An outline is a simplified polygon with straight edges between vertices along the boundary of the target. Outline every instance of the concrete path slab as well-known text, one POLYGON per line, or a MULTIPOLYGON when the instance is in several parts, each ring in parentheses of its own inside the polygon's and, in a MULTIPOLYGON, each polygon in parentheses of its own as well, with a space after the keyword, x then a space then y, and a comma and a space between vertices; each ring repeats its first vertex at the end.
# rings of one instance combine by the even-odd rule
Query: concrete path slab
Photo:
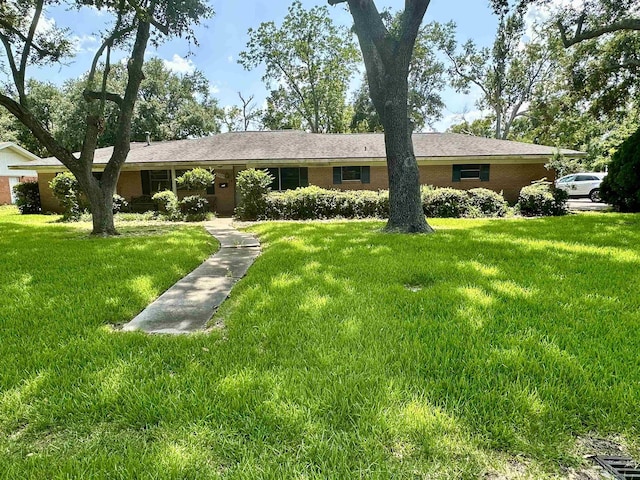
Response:
POLYGON ((198 267, 170 288, 131 321, 123 326, 122 331, 132 331, 139 330, 149 333, 182 334, 202 330, 220 305, 228 296, 235 283, 246 274, 248 269, 261 252, 259 241, 250 234, 239 232, 232 227, 231 219, 216 219, 205 224, 205 229, 221 243, 220 249, 198 267))

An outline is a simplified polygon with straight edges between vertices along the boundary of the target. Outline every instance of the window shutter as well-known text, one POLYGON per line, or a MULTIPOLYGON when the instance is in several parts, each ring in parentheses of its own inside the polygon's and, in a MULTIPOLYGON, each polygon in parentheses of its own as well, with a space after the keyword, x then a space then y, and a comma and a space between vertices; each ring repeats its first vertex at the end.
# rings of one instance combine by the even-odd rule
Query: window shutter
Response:
POLYGON ((461 172, 462 166, 460 165, 453 165, 453 169, 452 182, 460 182, 461 180, 461 172))
POLYGON ((150 171, 148 170, 142 170, 141 172, 142 192, 143 195, 150 195, 151 193, 151 188, 150 171))
POLYGON ((361 167, 361 182, 364 184, 369 184, 370 182, 370 167, 368 166, 365 166, 361 167))
POLYGON ((483 181, 489 181, 490 171, 490 165, 488 164, 483 164, 485 165, 480 165, 480 180, 483 181))
POLYGON ((306 167, 301 167, 300 170, 300 186, 302 187, 306 187, 309 185, 308 178, 308 168, 306 167))
POLYGON ((342 176, 341 167, 333 167, 333 184, 341 184, 342 182, 342 176))

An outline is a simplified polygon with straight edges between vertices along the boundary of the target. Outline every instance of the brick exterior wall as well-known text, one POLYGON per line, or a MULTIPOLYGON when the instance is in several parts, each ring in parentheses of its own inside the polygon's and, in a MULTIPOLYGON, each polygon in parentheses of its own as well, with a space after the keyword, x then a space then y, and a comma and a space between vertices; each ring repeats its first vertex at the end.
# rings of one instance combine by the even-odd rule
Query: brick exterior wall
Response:
POLYGON ((543 164, 491 164, 490 168, 489 181, 471 180, 452 181, 452 165, 430 166, 420 165, 420 179, 422 184, 466 190, 474 188, 486 188, 498 192, 502 192, 505 199, 512 203, 516 203, 521 188, 545 177, 549 180, 554 180, 553 172, 548 171, 543 164))
POLYGON ((53 192, 49 187, 48 183, 55 177, 56 173, 38 173, 38 181, 42 210, 44 212, 54 212, 61 213, 61 207, 57 199, 53 196, 53 192))
MULTIPOLYGON (((450 187, 465 190, 476 188, 486 188, 498 192, 502 191, 506 200, 512 203, 516 202, 521 188, 534 181, 545 177, 550 180, 554 179, 553 173, 547 170, 543 164, 492 164, 490 168, 489 181, 471 180, 464 180, 457 182, 452 182, 452 165, 423 165, 419 167, 421 184, 442 187, 450 187)), ((388 175, 386 166, 372 166, 370 172, 371 181, 368 185, 360 182, 345 182, 337 185, 333 185, 333 166, 325 167, 309 167, 309 184, 329 189, 352 190, 375 190, 388 189, 388 175)))
POLYGON ((133 198, 142 196, 142 183, 140 171, 121 171, 116 189, 117 194, 123 197, 128 201, 133 198))
MULTIPOLYGON (((11 188, 9 179, 17 177, 0 176, 0 205, 5 205, 11 204, 11 188)), ((38 179, 35 177, 20 176, 22 177, 18 177, 20 183, 32 181, 36 181, 38 179)))
POLYGON ((0 205, 8 204, 11 203, 11 199, 9 181, 9 177, 0 176, 0 205))
MULTIPOLYGON (((553 173, 545 169, 543 164, 491 164, 489 177, 489 181, 472 180, 452 181, 452 165, 419 165, 421 184, 460 189, 485 188, 503 193, 506 200, 512 203, 516 202, 520 189, 534 181, 546 177, 550 180, 554 179, 553 173)), ((308 176, 309 184, 329 189, 352 190, 379 190, 388 188, 387 166, 370 166, 370 183, 364 184, 358 181, 347 181, 337 185, 333 185, 333 166, 308 167, 308 176)), ((215 195, 205 195, 216 212, 222 215, 232 215, 236 204, 235 177, 242 168, 216 169, 215 195), (220 186, 227 183, 226 189, 220 186)), ((142 195, 142 184, 140 171, 122 171, 117 186, 117 193, 128 200, 142 195)), ((43 211, 60 212, 60 206, 48 186, 48 182, 54 177, 55 173, 40 173, 38 177, 43 211)), ((178 191, 178 197, 182 198, 194 192, 178 191)), ((0 178, 0 196, 2 193, 2 178, 0 178)), ((6 183, 8 191, 8 178, 6 183)))

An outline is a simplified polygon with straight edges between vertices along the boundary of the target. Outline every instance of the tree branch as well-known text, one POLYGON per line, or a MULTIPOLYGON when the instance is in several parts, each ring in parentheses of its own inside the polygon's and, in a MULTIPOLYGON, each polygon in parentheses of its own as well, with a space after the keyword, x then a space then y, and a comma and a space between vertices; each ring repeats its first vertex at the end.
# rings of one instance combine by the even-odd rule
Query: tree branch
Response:
POLYGON ((27 127, 40 142, 46 147, 50 154, 56 157, 68 168, 73 171, 79 167, 78 159, 68 150, 62 147, 36 117, 25 107, 11 98, 0 93, 0 105, 4 106, 8 111, 27 127))
MULTIPOLYGON (((23 33, 16 29, 8 22, 4 19, 0 17, 0 26, 8 30, 11 34, 15 35, 23 41, 27 42, 28 38, 23 33)), ((42 47, 35 43, 31 42, 31 48, 37 51, 42 57, 49 56, 58 56, 58 52, 46 49, 42 47)))
MULTIPOLYGON (((379 54, 385 64, 390 64, 394 58, 393 49, 395 42, 392 41, 373 0, 347 0, 354 22, 356 32, 359 38, 366 38, 373 43, 379 54)), ((343 0, 328 0, 330 5, 334 5, 338 3, 343 3, 343 0)))
POLYGON ((423 19, 431 0, 405 0, 405 8, 402 17, 402 23, 400 45, 405 51, 402 52, 403 55, 408 55, 407 65, 411 60, 411 54, 423 19))
POLYGON ((43 7, 43 0, 39 0, 36 5, 34 13, 29 30, 27 38, 23 49, 19 73, 24 80, 27 63, 29 57, 30 51, 35 33, 42 11, 43 7))
POLYGON ((96 91, 92 91, 87 89, 83 91, 83 97, 87 100, 99 100, 103 98, 116 104, 121 107, 123 99, 120 95, 114 93, 103 91, 100 92, 96 91))
MULTIPOLYGON (((131 0, 127 0, 127 3, 135 10, 138 17, 143 21, 147 21, 165 35, 169 36, 169 29, 168 25, 162 24, 156 20, 150 12, 142 7, 137 3, 131 0)), ((155 2, 153 5, 155 6, 155 2)))
POLYGON ((24 79, 20 80, 18 69, 15 62, 15 58, 12 51, 10 41, 6 36, 0 32, 0 42, 1 40, 4 46, 14 82, 19 94, 21 100, 24 96, 24 79))
POLYGON ((106 38, 102 44, 96 52, 93 59, 91 69, 88 77, 88 81, 91 82, 93 81, 99 60, 102 55, 107 47, 112 46, 113 42, 118 39, 132 32, 136 27, 135 23, 129 26, 120 30, 115 30, 110 36, 106 38))
POLYGON ((572 38, 567 38, 567 29, 559 20, 557 24, 559 28, 562 41, 565 48, 568 48, 576 44, 586 40, 597 38, 608 33, 624 30, 640 31, 640 19, 628 18, 610 24, 603 27, 582 31, 582 22, 580 21, 575 33, 572 38))

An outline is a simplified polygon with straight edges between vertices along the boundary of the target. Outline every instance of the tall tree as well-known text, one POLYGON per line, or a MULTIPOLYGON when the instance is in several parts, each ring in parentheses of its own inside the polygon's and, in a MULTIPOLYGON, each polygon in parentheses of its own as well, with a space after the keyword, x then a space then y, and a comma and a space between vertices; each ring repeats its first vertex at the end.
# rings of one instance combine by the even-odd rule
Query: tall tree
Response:
POLYGON ((242 105, 228 106, 224 108, 223 116, 222 120, 229 132, 236 131, 248 131, 250 126, 255 125, 260 118, 263 112, 257 108, 256 104, 252 102, 256 96, 252 95, 246 98, 245 98, 241 92, 238 92, 238 96, 242 105))
MULTIPOLYGON (((445 65, 436 57, 436 49, 432 47, 430 30, 434 27, 430 24, 421 27, 416 39, 410 64, 408 81, 409 85, 408 103, 409 107, 409 116, 416 131, 422 130, 427 126, 432 126, 434 122, 440 119, 445 106, 440 93, 446 85, 445 76, 445 65)), ((353 106, 355 112, 351 125, 352 130, 365 130, 363 121, 366 120, 366 125, 370 131, 378 131, 382 129, 370 97, 365 77, 362 85, 356 93, 353 106)), ((391 30, 399 28, 401 19, 400 14, 392 15, 386 11, 381 13, 386 27, 391 30)))
POLYGON ((553 71, 554 66, 548 46, 537 38, 523 42, 524 30, 523 7, 513 9, 496 9, 499 19, 496 37, 492 48, 479 48, 471 39, 459 47, 455 39, 455 25, 451 23, 444 25, 435 24, 431 32, 433 39, 449 60, 449 72, 451 84, 457 91, 468 93, 473 85, 482 93, 477 103, 479 108, 490 110, 494 120, 494 137, 501 139, 508 138, 513 122, 524 114, 537 86, 548 80, 553 71))
POLYGON ((112 200, 119 174, 130 149, 131 126, 135 103, 143 76, 144 53, 150 40, 157 44, 162 38, 178 35, 192 36, 191 26, 213 13, 203 0, 187 0, 180 2, 169 0, 67 0, 69 8, 89 6, 114 17, 113 24, 104 34, 86 79, 83 99, 86 115, 83 127, 84 136, 80 155, 76 156, 58 141, 37 116, 32 107, 26 85, 28 65, 57 63, 72 52, 71 32, 54 27, 43 28, 42 23, 47 7, 61 3, 61 0, 12 0, 0 3, 0 38, 11 74, 11 88, 3 88, 0 94, 0 103, 33 133, 40 143, 74 174, 90 202, 93 219, 93 235, 117 235, 113 220, 112 200), (112 155, 105 167, 100 179, 95 178, 92 172, 95 151, 105 123, 104 114, 108 103, 115 104, 117 109, 117 131, 112 155), (109 91, 108 86, 112 50, 130 48, 130 57, 127 63, 127 83, 122 92, 109 91))
MULTIPOLYGON (((63 111, 63 93, 58 87, 51 83, 38 81, 30 78, 26 83, 26 90, 30 103, 30 107, 35 114, 49 131, 54 132, 60 125, 60 116, 63 111)), ((0 132, 2 132, 2 140, 9 140, 14 141, 33 153, 40 156, 48 156, 47 150, 33 135, 30 130, 20 122, 4 108, 0 106, 0 132)))
POLYGON ((265 115, 266 126, 295 125, 298 118, 302 120, 302 126, 315 133, 345 132, 344 113, 349 80, 355 70, 358 58, 357 51, 348 31, 335 25, 329 16, 327 7, 315 7, 309 10, 304 9, 300 1, 296 0, 291 6, 281 26, 277 27, 274 22, 262 23, 257 30, 250 29, 246 50, 241 52, 239 62, 248 71, 264 63, 266 70, 263 79, 269 86, 276 84, 267 101, 268 105, 278 105, 278 111, 267 111, 265 115))
POLYGON ((328 0, 330 4, 348 3, 364 59, 371 98, 380 117, 384 130, 389 180, 390 204, 390 216, 385 230, 409 233, 432 232, 423 213, 420 191, 419 170, 413 149, 412 136, 413 129, 408 114, 408 97, 409 87, 408 80, 414 45, 430 0, 407 0, 397 28, 388 29, 385 24, 373 0, 328 0))
MULTIPOLYGON (((199 70, 183 75, 174 72, 167 68, 160 58, 151 58, 145 62, 143 69, 144 78, 140 86, 132 117, 131 138, 135 141, 145 141, 148 132, 153 140, 173 140, 204 136, 219 132, 222 113, 215 99, 210 97, 209 82, 199 70)), ((86 75, 78 79, 66 82, 64 86, 64 99, 65 103, 55 136, 69 149, 76 152, 82 145, 82 126, 85 120, 83 98, 86 81, 86 75)), ((98 147, 114 145, 118 130, 118 109, 116 104, 105 105, 104 116, 104 129, 98 140, 98 147)), ((110 91, 123 91, 127 82, 127 68, 121 64, 114 64, 109 73, 107 85, 110 91)))

